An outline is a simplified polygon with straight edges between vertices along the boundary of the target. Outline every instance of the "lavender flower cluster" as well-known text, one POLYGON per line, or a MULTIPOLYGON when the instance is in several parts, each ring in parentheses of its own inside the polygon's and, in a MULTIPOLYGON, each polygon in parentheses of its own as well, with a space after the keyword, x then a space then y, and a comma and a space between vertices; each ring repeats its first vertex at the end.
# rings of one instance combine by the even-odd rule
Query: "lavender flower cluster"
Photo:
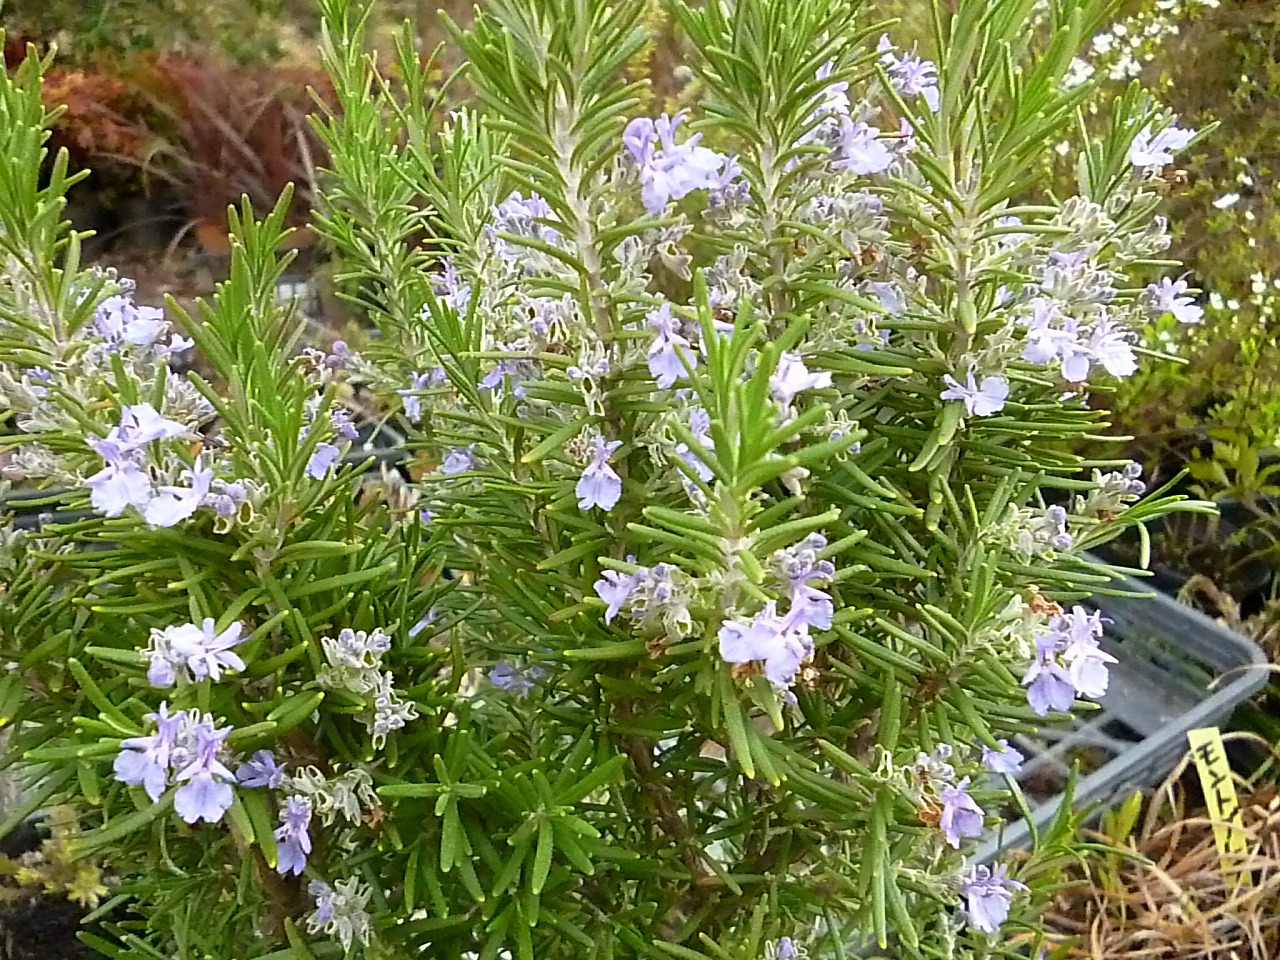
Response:
POLYGON ((719 654, 725 662, 740 665, 759 663, 766 677, 775 688, 785 690, 793 683, 801 666, 813 656, 814 646, 808 630, 829 630, 833 623, 834 605, 831 595, 817 588, 814 583, 830 583, 835 573, 834 564, 818 557, 827 546, 826 537, 815 532, 794 546, 774 553, 772 566, 782 580, 789 602, 788 612, 783 617, 777 614, 776 601, 770 601, 750 620, 725 620, 719 630, 719 654))
MULTIPOLYGON (((176 785, 173 808, 186 823, 219 823, 234 802, 234 788, 282 791, 279 807, 279 825, 273 833, 277 851, 275 869, 282 875, 301 875, 313 848, 310 828, 317 799, 329 823, 332 809, 356 806, 355 820, 359 820, 359 806, 348 782, 352 774, 365 776, 352 782, 367 785, 367 774, 357 769, 328 782, 316 770, 302 770, 292 778, 269 750, 260 750, 240 763, 233 774, 228 764, 235 762, 226 742, 233 731, 230 726, 219 727, 211 715, 184 709, 171 714, 166 701, 145 718, 156 727, 149 735, 124 739, 114 762, 115 779, 130 786, 141 786, 153 802, 160 799, 167 786, 176 785)), ((331 934, 349 948, 353 940, 368 941, 370 919, 364 908, 367 899, 357 879, 339 880, 333 888, 318 880, 309 885, 316 907, 308 922, 313 930, 331 934)))
MULTIPOLYGON (((330 779, 313 767, 302 767, 290 774, 270 750, 259 750, 230 770, 236 759, 227 742, 234 731, 230 725, 218 726, 213 716, 193 709, 170 712, 167 700, 145 719, 156 728, 148 735, 124 739, 114 762, 115 779, 130 786, 141 786, 154 803, 169 786, 175 786, 174 809, 186 823, 220 823, 234 801, 234 788, 278 791, 279 824, 274 833, 277 872, 283 875, 302 875, 313 848, 311 825, 316 814, 329 826, 337 816, 358 825, 365 810, 379 807, 367 772, 354 767, 330 779)), ((321 639, 328 663, 316 683, 326 689, 344 689, 371 702, 372 708, 363 718, 376 746, 384 743, 387 735, 417 716, 416 705, 398 697, 391 673, 381 669, 381 658, 390 647, 390 638, 379 629, 369 633, 347 629, 334 638, 321 639)), ((214 619, 206 618, 201 625, 186 624, 153 630, 148 647, 143 652, 149 661, 148 680, 153 687, 169 688, 207 680, 217 683, 225 672, 242 673, 246 664, 232 648, 245 641, 239 621, 218 632, 214 619)), ((316 906, 307 923, 314 932, 327 932, 349 948, 354 940, 367 942, 371 920, 364 908, 368 897, 355 877, 331 886, 317 880, 309 886, 316 906)))
POLYGON ((217 823, 232 804, 234 776, 218 757, 232 728, 217 726, 212 716, 194 711, 181 710, 170 716, 166 702, 162 702, 156 712, 145 717, 157 727, 153 734, 124 740, 114 765, 116 778, 126 784, 143 787, 153 801, 158 800, 169 783, 181 784, 174 796, 174 808, 185 822, 194 823, 202 820, 217 823))
POLYGON ((1055 615, 1044 628, 1037 632, 1035 659, 1024 676, 1023 683, 1028 686, 1028 700, 1032 708, 1042 717, 1052 710, 1069 711, 1077 697, 1096 699, 1104 695, 1108 685, 1108 664, 1118 662, 1098 645, 1103 632, 1102 615, 1096 611, 1090 613, 1077 604, 1070 612, 1055 615))

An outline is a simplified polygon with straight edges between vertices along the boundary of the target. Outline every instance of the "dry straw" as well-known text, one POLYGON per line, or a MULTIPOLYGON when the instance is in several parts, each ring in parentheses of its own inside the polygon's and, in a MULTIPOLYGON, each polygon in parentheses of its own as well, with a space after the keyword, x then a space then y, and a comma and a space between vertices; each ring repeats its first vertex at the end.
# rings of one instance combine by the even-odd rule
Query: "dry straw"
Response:
MULTIPOLYGON (((1055 957, 1087 957, 1099 960, 1272 960, 1280 955, 1280 802, 1269 762, 1251 778, 1236 777, 1250 853, 1237 864, 1253 881, 1247 885, 1238 884, 1233 875, 1224 875, 1223 862, 1213 838, 1214 821, 1205 816, 1202 800, 1185 775, 1190 759, 1189 754, 1145 803, 1145 812, 1135 803, 1109 816, 1091 839, 1108 850, 1071 869, 1067 885, 1054 899, 1046 918, 1049 929, 1063 937, 1055 957)), ((1232 733, 1223 738, 1229 741, 1251 741, 1274 755, 1274 748, 1251 733, 1232 733)))

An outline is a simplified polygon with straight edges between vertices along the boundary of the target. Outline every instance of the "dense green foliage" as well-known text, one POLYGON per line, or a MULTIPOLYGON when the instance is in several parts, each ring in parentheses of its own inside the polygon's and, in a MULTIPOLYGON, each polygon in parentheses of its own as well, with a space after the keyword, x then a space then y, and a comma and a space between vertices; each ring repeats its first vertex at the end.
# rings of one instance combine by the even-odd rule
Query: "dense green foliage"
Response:
POLYGON ((842 955, 874 945, 906 957, 1018 957, 1042 945, 1035 917, 1074 848, 1066 815, 1009 878, 972 861, 977 839, 1022 804, 1015 781, 995 775, 1007 736, 1057 721, 1107 687, 1100 622, 1072 604, 1110 581, 1085 551, 1175 507, 1175 497, 1146 497, 1130 463, 1072 453, 1105 430, 1086 398, 1132 368, 1131 338, 1168 310, 1154 281, 1167 270, 1160 171, 1191 138, 1135 87, 1112 106, 1098 133, 1075 127, 1095 88, 1063 81, 1114 4, 963 0, 952 18, 934 4, 936 71, 885 46, 855 0, 755 0, 671 9, 689 54, 693 136, 639 114, 643 82, 628 77, 647 40, 642 0, 492 0, 468 29, 448 24, 476 99, 453 113, 406 27, 393 71, 369 54, 364 12, 347 0, 325 0, 321 51, 338 105, 316 122, 330 155, 315 227, 335 249, 342 292, 377 331, 363 350, 304 344, 302 321, 275 297, 288 193, 260 223, 247 203, 234 217, 231 277, 196 313, 167 308, 210 372, 179 374, 169 320, 128 303, 126 283, 78 263, 79 238, 64 225, 65 156, 39 181, 47 125, 34 57, 0 87, 0 391, 6 504, 89 511, 3 532, 0 708, 28 797, 0 831, 46 804, 63 807, 57 856, 88 866, 73 890, 102 902, 91 941, 109 956, 299 960, 310 957, 729 958, 842 955), (376 472, 350 420, 361 413, 401 430, 414 481, 376 472), (1060 139, 1074 145, 1073 194, 1059 200, 1036 161, 1060 139))

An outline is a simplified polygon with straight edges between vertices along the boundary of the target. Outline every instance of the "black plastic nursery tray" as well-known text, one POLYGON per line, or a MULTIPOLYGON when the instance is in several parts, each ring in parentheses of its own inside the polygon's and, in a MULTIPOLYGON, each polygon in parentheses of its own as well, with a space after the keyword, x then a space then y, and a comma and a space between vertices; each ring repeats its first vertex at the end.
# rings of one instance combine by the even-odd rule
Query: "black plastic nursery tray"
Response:
MULTIPOLYGON (((1074 800, 1078 808, 1093 804, 1101 805, 1161 782, 1187 751, 1187 731, 1221 724, 1268 681, 1267 658, 1254 642, 1163 593, 1146 598, 1098 596, 1089 603, 1110 620, 1100 645, 1120 661, 1111 665, 1109 689, 1096 711, 1079 715, 1068 725, 1046 726, 1034 736, 1018 736, 1011 741, 1027 758, 1019 779, 1037 829, 1047 826, 1058 810, 1072 767, 1081 770, 1074 800)), ((1026 820, 1017 819, 998 827, 978 851, 978 861, 994 860, 1002 849, 1028 847, 1032 833, 1026 820)), ((1125 591, 1153 592, 1138 581, 1124 579, 1112 585, 1125 591)))

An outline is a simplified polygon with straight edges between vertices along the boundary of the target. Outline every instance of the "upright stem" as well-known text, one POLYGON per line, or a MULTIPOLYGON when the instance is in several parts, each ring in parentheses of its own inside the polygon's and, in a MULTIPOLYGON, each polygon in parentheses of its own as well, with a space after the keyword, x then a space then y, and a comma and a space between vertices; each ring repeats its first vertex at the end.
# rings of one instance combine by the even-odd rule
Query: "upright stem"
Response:
POLYGON ((592 220, 589 199, 584 195, 581 170, 572 160, 577 145, 571 133, 577 119, 575 110, 562 99, 558 107, 555 128, 552 139, 555 146, 557 169, 564 184, 565 200, 573 220, 574 241, 584 272, 581 296, 584 313, 591 317, 598 335, 607 341, 614 332, 613 320, 603 278, 603 265, 592 220))
POLYGON ((783 288, 776 281, 784 275, 786 268, 786 251, 778 242, 780 221, 775 203, 780 179, 777 161, 778 150, 773 141, 761 144, 759 156, 763 207, 761 223, 771 275, 776 280, 770 292, 770 308, 775 317, 785 314, 789 307, 783 288))

